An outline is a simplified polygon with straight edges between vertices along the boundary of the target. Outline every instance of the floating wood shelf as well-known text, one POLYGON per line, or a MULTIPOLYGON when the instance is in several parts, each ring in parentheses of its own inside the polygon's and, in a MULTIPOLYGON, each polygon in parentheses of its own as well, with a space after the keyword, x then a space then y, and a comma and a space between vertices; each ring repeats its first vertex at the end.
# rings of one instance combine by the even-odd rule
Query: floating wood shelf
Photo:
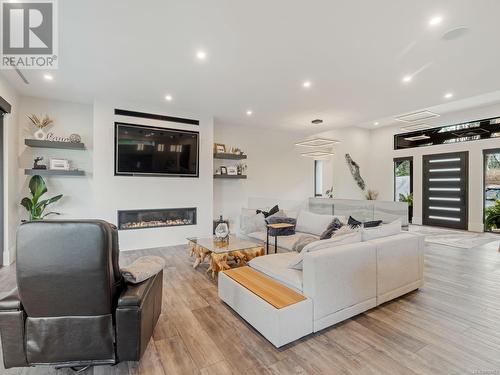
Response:
POLYGON ((25 169, 25 175, 31 175, 52 176, 83 176, 85 175, 85 171, 81 170, 62 170, 40 169, 25 169))
POLYGON ((236 160, 238 160, 247 159, 247 155, 234 154, 228 153, 214 153, 213 158, 214 156, 214 159, 236 160))
POLYGON ((85 144, 83 143, 60 142, 54 141, 42 140, 32 139, 25 139, 25 145, 30 147, 45 148, 69 149, 78 150, 85 150, 85 144))
POLYGON ((247 179, 247 176, 245 175, 221 175, 215 174, 213 177, 216 179, 247 179))

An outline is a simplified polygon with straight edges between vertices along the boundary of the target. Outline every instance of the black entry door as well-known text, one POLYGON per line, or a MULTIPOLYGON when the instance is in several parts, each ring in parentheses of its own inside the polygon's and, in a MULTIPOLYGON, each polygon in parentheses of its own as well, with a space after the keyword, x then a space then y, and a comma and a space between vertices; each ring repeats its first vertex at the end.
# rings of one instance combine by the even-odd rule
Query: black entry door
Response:
POLYGON ((457 153, 451 153, 428 155, 423 155, 423 200, 422 205, 424 225, 436 226, 468 230, 468 152, 459 152, 457 153))

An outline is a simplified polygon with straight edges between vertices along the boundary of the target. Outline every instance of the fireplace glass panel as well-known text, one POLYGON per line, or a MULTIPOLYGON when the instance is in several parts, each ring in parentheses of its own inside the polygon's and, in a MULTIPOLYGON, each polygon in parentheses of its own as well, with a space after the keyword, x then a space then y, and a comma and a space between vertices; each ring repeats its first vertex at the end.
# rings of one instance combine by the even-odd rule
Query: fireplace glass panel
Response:
POLYGON ((152 228, 190 225, 196 225, 197 215, 196 208, 170 208, 168 209, 158 209, 136 210, 118 211, 118 229, 123 230, 152 228))

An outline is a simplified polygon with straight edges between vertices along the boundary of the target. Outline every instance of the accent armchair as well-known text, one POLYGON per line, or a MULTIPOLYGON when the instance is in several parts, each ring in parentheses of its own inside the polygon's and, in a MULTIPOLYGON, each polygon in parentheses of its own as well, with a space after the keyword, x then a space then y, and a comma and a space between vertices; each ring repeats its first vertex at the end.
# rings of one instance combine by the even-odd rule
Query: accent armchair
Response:
POLYGON ((98 365, 115 364, 122 361, 138 361, 145 351, 161 312, 163 271, 140 284, 130 285, 123 281, 119 267, 118 233, 116 227, 104 221, 93 220, 89 221, 44 221, 23 223, 18 230, 16 271, 18 288, 0 301, 0 330, 5 368, 41 365, 52 365, 56 367, 82 367, 98 365))

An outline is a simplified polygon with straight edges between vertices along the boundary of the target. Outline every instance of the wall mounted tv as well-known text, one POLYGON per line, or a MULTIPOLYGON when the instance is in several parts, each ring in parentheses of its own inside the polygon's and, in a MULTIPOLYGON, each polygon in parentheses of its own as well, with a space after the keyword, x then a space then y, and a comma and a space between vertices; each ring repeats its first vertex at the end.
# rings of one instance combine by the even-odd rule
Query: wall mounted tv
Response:
POLYGON ((147 126, 115 122, 115 175, 130 176, 150 176, 199 177, 199 132, 147 126))

